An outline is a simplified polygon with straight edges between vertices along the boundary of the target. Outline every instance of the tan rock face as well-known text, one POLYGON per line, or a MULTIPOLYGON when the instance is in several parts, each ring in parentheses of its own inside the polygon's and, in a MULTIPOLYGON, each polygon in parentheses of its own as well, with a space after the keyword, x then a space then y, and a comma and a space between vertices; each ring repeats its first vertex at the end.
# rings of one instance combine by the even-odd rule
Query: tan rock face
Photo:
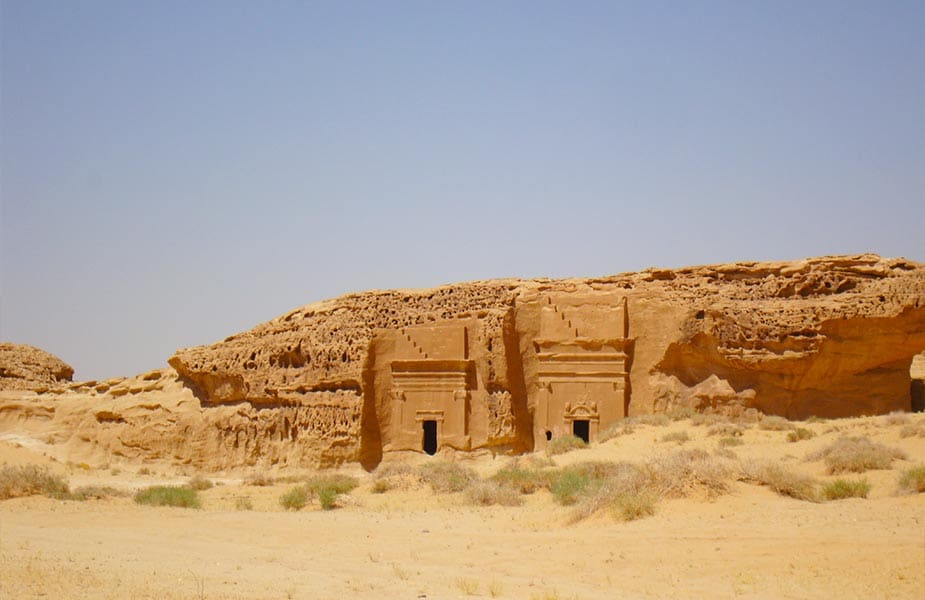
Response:
POLYGON ((925 349, 925 265, 870 255, 810 259, 797 262, 751 263, 646 271, 596 279, 487 281, 423 290, 378 291, 351 295, 303 307, 211 346, 179 350, 169 361, 173 369, 129 380, 77 385, 40 407, 21 404, 1 411, 10 416, 25 411, 84 430, 82 439, 104 452, 172 460, 209 469, 260 464, 330 465, 356 461, 373 468, 389 452, 475 451, 522 452, 544 447, 549 440, 571 433, 592 441, 604 429, 625 416, 683 408, 730 413, 757 411, 794 418, 875 414, 912 409, 916 389, 910 374, 913 357, 925 349), (93 399, 93 417, 80 408, 81 398, 93 399))
POLYGON ((62 382, 70 382, 75 370, 60 359, 49 353, 34 347, 26 345, 2 342, 0 346, 0 390, 21 390, 44 389, 62 382))

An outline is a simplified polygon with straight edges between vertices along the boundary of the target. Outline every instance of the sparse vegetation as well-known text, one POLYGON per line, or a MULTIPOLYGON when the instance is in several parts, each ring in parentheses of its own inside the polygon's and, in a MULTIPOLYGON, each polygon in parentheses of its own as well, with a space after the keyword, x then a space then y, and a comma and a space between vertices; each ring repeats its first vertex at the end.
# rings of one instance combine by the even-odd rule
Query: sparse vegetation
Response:
POLYGON ((664 435, 661 439, 662 442, 675 442, 679 444, 682 444, 690 440, 689 434, 685 431, 675 431, 664 435))
POLYGON ((925 466, 917 466, 908 469, 901 474, 899 478, 899 486, 900 490, 905 492, 920 493, 925 492, 925 466))
POLYGON ((563 454, 574 450, 586 448, 587 444, 582 439, 575 436, 563 436, 558 438, 553 439, 546 447, 546 453, 551 456, 563 454))
POLYGON ((424 464, 419 471, 422 480, 431 486, 434 491, 440 493, 450 493, 464 491, 477 477, 473 471, 456 463, 444 461, 439 461, 424 464))
POLYGON ((456 578, 456 585, 466 596, 471 596, 476 594, 479 586, 478 581, 470 579, 462 578, 456 578))
POLYGON ((829 474, 838 474, 848 472, 863 472, 874 469, 890 469, 893 460, 905 458, 905 453, 898 449, 889 447, 866 438, 852 437, 837 440, 831 444, 807 456, 807 460, 824 460, 829 474))
POLYGON ((386 492, 392 489, 392 485, 388 479, 384 478, 379 478, 374 481, 371 487, 371 492, 375 494, 381 494, 386 492))
POLYGON ((866 498, 871 488, 871 484, 865 479, 853 480, 848 480, 839 478, 824 485, 822 492, 826 500, 837 500, 849 498, 866 498))
POLYGON ((288 510, 299 510, 303 508, 307 505, 309 498, 309 491, 306 486, 302 485, 291 488, 279 498, 279 502, 282 507, 288 510))
POLYGON ((134 501, 139 504, 155 506, 165 506, 187 508, 200 508, 201 504, 197 491, 188 487, 172 486, 153 486, 141 490, 136 493, 134 497, 134 501))
POLYGON ((52 498, 63 498, 68 494, 69 490, 67 482, 62 476, 51 473, 47 468, 34 465, 24 465, 19 467, 3 467, 0 471, 0 500, 25 496, 43 495, 52 498))
POLYGON ((718 442, 718 446, 722 448, 734 446, 740 446, 744 444, 744 442, 741 438, 737 437, 722 437, 718 442))
POLYGON ((795 442, 807 440, 815 437, 815 433, 811 430, 801 427, 797 427, 795 430, 791 431, 787 434, 787 441, 792 443, 795 442))
POLYGON ((883 417, 883 423, 888 426, 905 425, 909 424, 910 420, 908 414, 898 411, 894 411, 883 417))
POLYGON ((627 435, 633 433, 633 428, 630 426, 625 424, 621 421, 618 422, 611 425, 599 432, 596 438, 596 442, 599 444, 604 443, 622 435, 627 435))
POLYGON ((900 438, 916 437, 925 437, 925 421, 913 424, 905 425, 900 432, 900 438))
POLYGON ((252 501, 249 497, 244 496, 236 497, 235 505, 235 509, 241 511, 248 511, 253 510, 254 507, 252 501))
POLYGON ((771 415, 767 415, 762 418, 758 425, 759 428, 763 430, 774 431, 786 431, 795 429, 795 425, 783 417, 771 415))
POLYGON ((709 436, 738 437, 743 435, 743 428, 740 426, 732 423, 724 422, 718 422, 708 427, 707 432, 708 437, 709 436))
POLYGON ((91 485, 89 486, 83 486, 74 490, 69 494, 67 499, 81 500, 102 499, 110 497, 119 497, 128 495, 127 493, 109 486, 103 486, 91 485))
POLYGON ((22 466, 4 466, 0 471, 0 500, 33 495, 44 495, 54 498, 65 498, 69 492, 68 483, 62 476, 51 473, 47 468, 35 465, 26 465, 22 466))
POLYGON ((729 489, 729 484, 735 473, 735 462, 725 458, 711 455, 700 449, 681 450, 671 454, 660 456, 646 463, 645 467, 649 480, 649 487, 660 497, 683 497, 695 490, 705 492, 710 498, 727 493, 729 489))
POLYGON ((655 511, 656 498, 650 492, 645 491, 632 493, 622 494, 615 497, 612 504, 612 510, 615 516, 625 521, 630 521, 653 515, 655 511))
POLYGON ((537 489, 548 486, 548 479, 545 474, 538 470, 524 467, 518 462, 514 462, 504 467, 494 474, 491 479, 504 486, 512 488, 518 491, 522 494, 533 494, 537 489))
POLYGON ((244 481, 244 485, 253 486, 265 487, 274 485, 275 481, 272 477, 265 473, 256 473, 248 476, 244 481))
POLYGON ((669 410, 665 413, 668 418, 673 421, 679 421, 692 418, 696 413, 695 409, 688 407, 676 407, 669 410))
POLYGON ((213 487, 213 482, 206 478, 200 475, 197 475, 189 480, 186 486, 194 490, 201 491, 209 489, 213 487))
POLYGON ((743 466, 743 473, 746 480, 770 487, 777 494, 811 502, 819 502, 818 481, 812 477, 799 473, 779 464, 766 461, 755 461, 747 463, 743 466))
POLYGON ((484 480, 472 483, 466 490, 466 495, 470 502, 477 505, 485 506, 489 506, 497 504, 504 506, 518 506, 524 502, 519 491, 509 486, 503 485, 496 481, 492 480, 484 480))
POLYGON ((723 415, 712 413, 697 413, 691 417, 692 424, 696 426, 711 426, 720 423, 728 423, 729 419, 723 415))
POLYGON ((147 467, 143 467, 137 471, 138 476, 139 475, 146 476, 151 474, 151 470, 147 467))

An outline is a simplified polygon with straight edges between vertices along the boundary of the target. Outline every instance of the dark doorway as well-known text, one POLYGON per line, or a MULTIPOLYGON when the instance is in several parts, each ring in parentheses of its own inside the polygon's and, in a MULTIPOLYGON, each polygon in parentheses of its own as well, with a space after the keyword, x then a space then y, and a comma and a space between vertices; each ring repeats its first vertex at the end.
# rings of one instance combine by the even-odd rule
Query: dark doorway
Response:
POLYGON ((545 436, 547 441, 551 441, 552 437, 552 433, 550 430, 546 430, 545 432, 545 436))
POLYGON ((925 412, 925 380, 913 379, 911 385, 911 407, 913 412, 925 412))
POLYGON ((586 443, 589 443, 589 420, 574 420, 573 423, 573 435, 581 439, 586 443))
POLYGON ((423 423, 423 436, 422 447, 425 453, 429 455, 434 455, 437 451, 437 422, 433 420, 425 420, 423 423))

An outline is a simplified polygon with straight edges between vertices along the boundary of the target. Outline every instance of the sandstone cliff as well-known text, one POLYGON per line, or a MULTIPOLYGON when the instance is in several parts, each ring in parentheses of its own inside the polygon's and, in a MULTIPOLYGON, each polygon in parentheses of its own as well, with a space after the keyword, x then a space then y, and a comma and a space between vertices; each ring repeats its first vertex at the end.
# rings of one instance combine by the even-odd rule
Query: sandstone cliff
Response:
POLYGON ((45 389, 60 382, 71 381, 74 372, 73 368, 52 354, 31 346, 4 342, 0 344, 0 390, 16 390, 45 389))
POLYGON ((65 442, 137 458, 168 459, 210 469, 256 464, 328 465, 356 461, 372 468, 390 451, 436 452, 444 449, 519 452, 540 448, 555 437, 572 434, 589 439, 622 417, 683 407, 730 413, 750 411, 796 418, 877 414, 912 408, 914 385, 909 373, 914 355, 925 350, 925 264, 862 255, 817 258, 794 262, 740 263, 669 270, 658 269, 593 279, 484 281, 425 290, 378 291, 351 295, 303 307, 213 345, 179 350, 168 362, 173 368, 130 380, 78 384, 31 398, 9 398, 0 415, 22 427, 28 411, 83 433, 65 442), (78 406, 92 401, 93 412, 78 406))

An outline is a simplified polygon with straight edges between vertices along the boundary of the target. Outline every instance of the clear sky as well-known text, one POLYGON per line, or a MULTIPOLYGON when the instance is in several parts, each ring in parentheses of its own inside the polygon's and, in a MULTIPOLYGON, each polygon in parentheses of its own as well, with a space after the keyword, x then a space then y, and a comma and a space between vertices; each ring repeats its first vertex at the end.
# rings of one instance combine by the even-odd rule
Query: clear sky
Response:
POLYGON ((645 268, 871 251, 925 261, 925 1, 451 2, 3 1, 0 5, 0 195, 0 339, 41 346, 74 365, 79 379, 129 375, 162 366, 177 347, 211 343, 303 304, 354 291, 510 276, 595 276, 645 268))

